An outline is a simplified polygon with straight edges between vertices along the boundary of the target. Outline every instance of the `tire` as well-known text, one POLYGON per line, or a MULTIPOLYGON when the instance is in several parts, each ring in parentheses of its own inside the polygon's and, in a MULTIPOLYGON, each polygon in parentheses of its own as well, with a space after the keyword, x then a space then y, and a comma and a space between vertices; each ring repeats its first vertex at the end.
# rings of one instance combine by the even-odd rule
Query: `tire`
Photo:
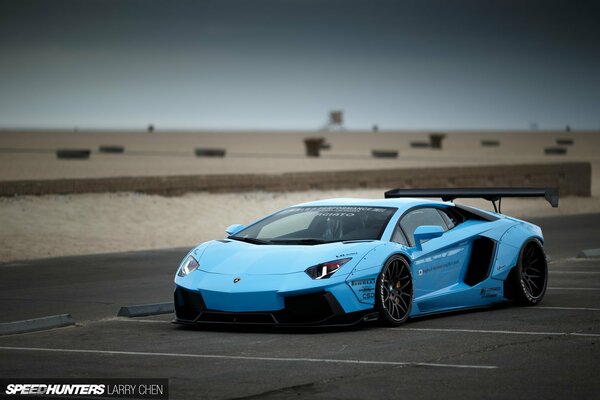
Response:
POLYGON ((538 304, 543 298, 546 291, 548 276, 548 272, 546 258, 541 242, 536 239, 529 239, 523 246, 520 252, 518 264, 511 272, 508 277, 507 282, 509 294, 509 298, 513 299, 518 305, 525 306, 532 306, 538 304))
POLYGON ((413 300, 413 284, 412 277, 408 263, 402 256, 393 256, 387 260, 378 277, 376 285, 376 307, 379 312, 379 319, 380 323, 386 326, 398 326, 406 321, 411 311, 413 300))

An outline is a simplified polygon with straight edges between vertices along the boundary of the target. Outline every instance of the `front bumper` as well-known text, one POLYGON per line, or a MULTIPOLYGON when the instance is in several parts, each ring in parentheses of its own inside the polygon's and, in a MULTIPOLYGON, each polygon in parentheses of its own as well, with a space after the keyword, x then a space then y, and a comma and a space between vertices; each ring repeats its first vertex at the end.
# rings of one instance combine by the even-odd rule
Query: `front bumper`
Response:
POLYGON ((200 291, 193 291, 177 286, 174 293, 174 303, 176 315, 175 323, 188 324, 243 324, 285 326, 309 326, 352 325, 365 321, 377 319, 378 315, 371 309, 347 313, 342 308, 334 295, 325 291, 307 294, 287 296, 283 298, 284 308, 276 311, 240 312, 234 312, 208 309, 200 291))

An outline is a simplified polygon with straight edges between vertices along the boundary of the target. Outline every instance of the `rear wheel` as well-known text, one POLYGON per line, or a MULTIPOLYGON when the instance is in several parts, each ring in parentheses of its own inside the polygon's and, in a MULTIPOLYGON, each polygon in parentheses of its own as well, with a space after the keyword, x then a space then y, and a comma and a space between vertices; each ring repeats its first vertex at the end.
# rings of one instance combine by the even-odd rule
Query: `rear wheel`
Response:
POLYGON ((408 317, 412 307, 413 295, 413 285, 412 278, 409 266, 406 260, 400 256, 392 256, 385 264, 377 280, 376 291, 376 302, 377 308, 380 314, 380 322, 385 325, 390 326, 397 326, 405 322, 408 317))
POLYGON ((530 306, 539 303, 544 297, 547 285, 547 279, 548 275, 546 257, 541 242, 536 239, 532 239, 525 243, 520 252, 518 264, 509 275, 507 283, 511 298, 515 300, 518 304, 525 306, 530 306))

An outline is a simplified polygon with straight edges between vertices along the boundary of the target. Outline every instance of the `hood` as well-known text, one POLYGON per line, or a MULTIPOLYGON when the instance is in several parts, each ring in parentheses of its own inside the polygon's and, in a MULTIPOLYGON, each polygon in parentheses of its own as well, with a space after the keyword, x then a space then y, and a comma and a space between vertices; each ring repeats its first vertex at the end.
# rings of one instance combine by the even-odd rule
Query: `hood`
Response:
POLYGON ((200 265, 199 270, 213 273, 237 275, 242 274, 254 275, 281 274, 288 274, 302 272, 314 265, 343 258, 353 258, 347 265, 349 272, 366 253, 382 242, 376 241, 346 242, 338 242, 316 245, 259 245, 233 240, 226 241, 212 241, 206 248, 198 261, 200 265))

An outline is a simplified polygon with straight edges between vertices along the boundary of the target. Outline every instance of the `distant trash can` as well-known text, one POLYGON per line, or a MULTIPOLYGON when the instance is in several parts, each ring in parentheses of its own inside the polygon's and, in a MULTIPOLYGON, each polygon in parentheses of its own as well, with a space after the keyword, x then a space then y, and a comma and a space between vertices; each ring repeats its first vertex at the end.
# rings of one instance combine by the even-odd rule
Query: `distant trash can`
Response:
POLYGON ((206 148, 197 148, 196 147, 195 152, 196 157, 225 157, 226 153, 226 149, 206 148))
POLYGON ((372 156, 375 158, 397 158, 399 153, 397 150, 372 150, 372 156))
POLYGON ((123 147, 125 146, 111 145, 100 145, 98 149, 100 153, 124 153, 125 148, 123 147))
POLYGON ((58 159, 88 159, 92 151, 88 149, 56 149, 56 155, 58 159))
POLYGON ((557 139, 556 142, 557 145, 564 145, 569 146, 574 144, 574 139, 557 139))
POLYGON ((430 142, 429 142, 413 141, 415 142, 411 142, 410 145, 413 148, 429 148, 430 146, 430 142))
POLYGON ((321 146, 325 143, 325 139, 323 138, 305 138, 304 140, 306 152, 306 156, 311 157, 319 157, 320 155, 321 146))
POLYGON ((443 139, 447 136, 443 133, 432 133, 428 136, 430 137, 430 142, 431 148, 436 149, 442 149, 442 143, 443 139))
POLYGON ((481 146, 486 147, 496 147, 500 145, 500 141, 496 140, 481 140, 481 146))
POLYGON ((563 147, 548 147, 544 149, 546 155, 566 155, 567 153, 567 148, 563 147))

